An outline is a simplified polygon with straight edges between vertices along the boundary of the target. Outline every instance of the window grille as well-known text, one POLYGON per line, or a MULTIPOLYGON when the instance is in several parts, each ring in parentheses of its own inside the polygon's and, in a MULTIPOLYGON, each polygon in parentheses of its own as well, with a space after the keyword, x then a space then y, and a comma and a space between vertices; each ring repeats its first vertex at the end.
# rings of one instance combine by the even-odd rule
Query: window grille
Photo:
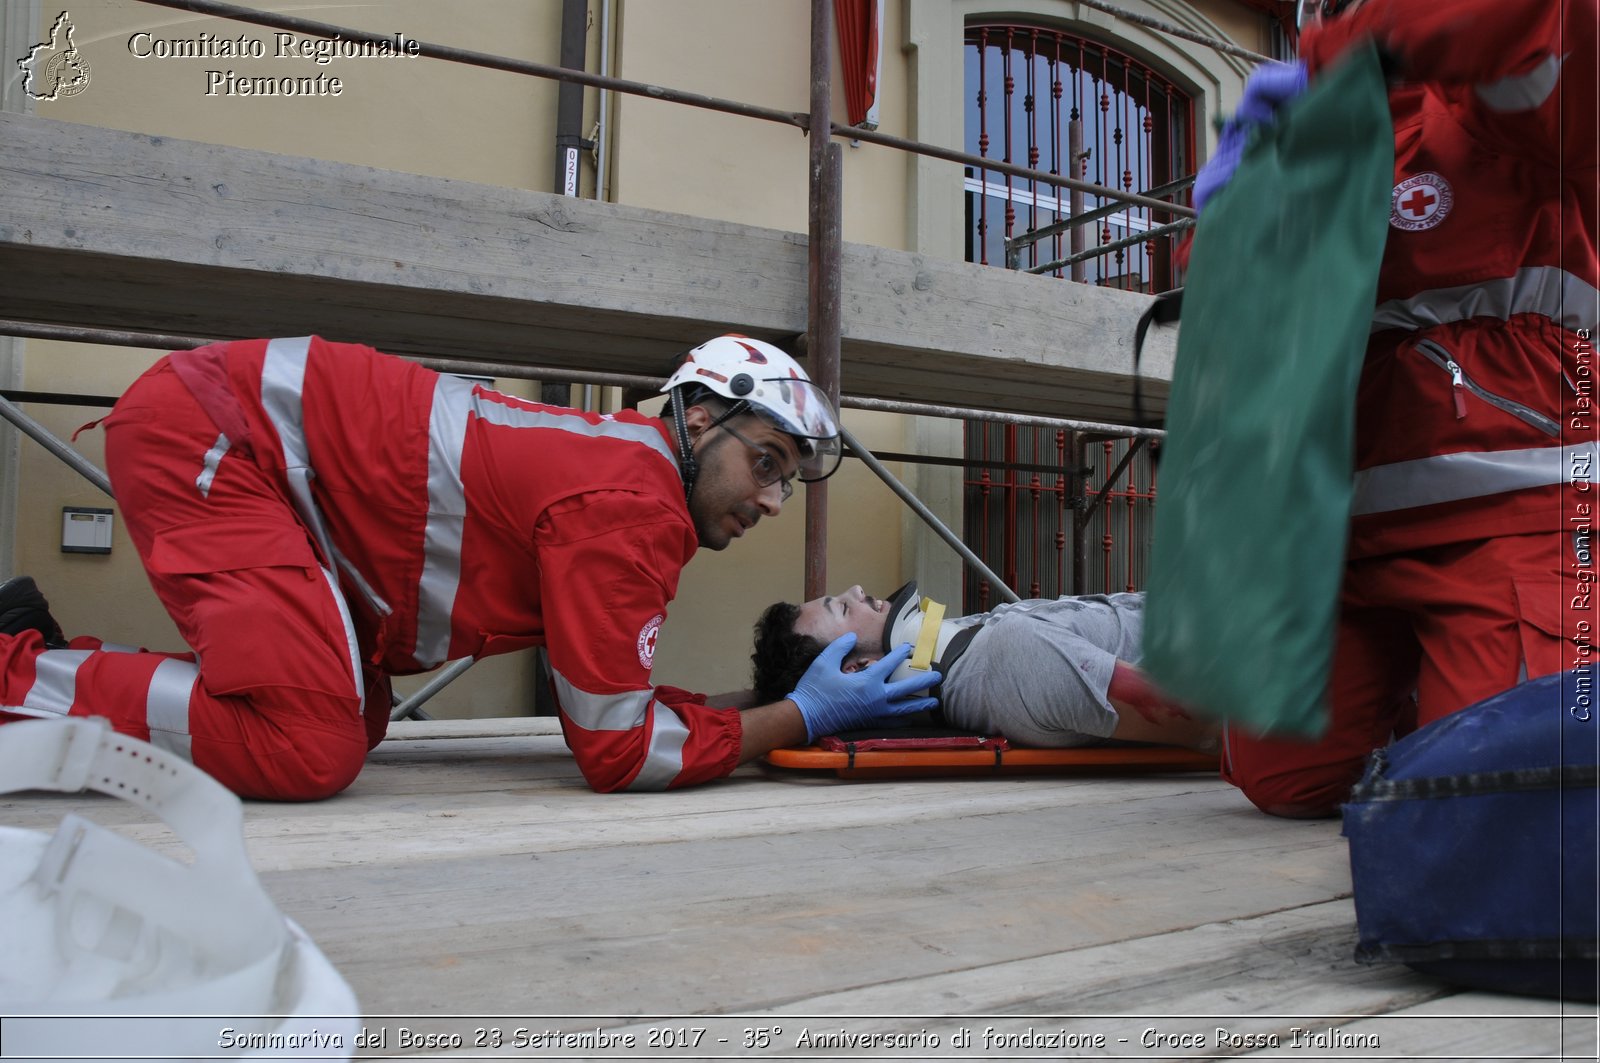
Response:
MULTIPOLYGON (((1006 23, 969 25, 965 48, 966 148, 971 153, 1132 192, 1182 187, 1174 201, 1187 203, 1195 156, 1192 98, 1160 72, 1104 43, 1054 29, 1006 23)), ((971 422, 966 425, 965 538, 979 556, 1024 598, 1134 590, 1144 587, 1155 498, 1155 473, 1145 446, 1124 463, 1131 440, 1091 440, 1053 429, 971 422), (1104 497, 1091 509, 1091 498, 1103 489, 1104 497)), ((1182 284, 1172 258, 1180 234, 1138 237, 1174 220, 1171 216, 991 171, 969 168, 966 174, 966 248, 968 261, 1045 273, 1068 280, 1147 292, 1165 291, 1182 284), (1054 223, 1096 213, 1098 217, 1064 230, 1054 223), (1051 225, 1057 229, 1042 240, 1028 240, 1026 235, 1051 225)), ((992 588, 969 571, 964 580, 964 609, 977 612, 1000 604, 992 588)))
MULTIPOLYGON (((1068 594, 1113 593, 1143 589, 1147 578, 1158 482, 1149 447, 1141 447, 1128 459, 1131 439, 1084 439, 1062 430, 1039 429, 982 422, 968 422, 963 540, 1021 597, 1055 597, 1068 594)), ((1002 601, 991 586, 969 568, 963 582, 963 609, 969 612, 991 609, 1002 601)))
MULTIPOLYGON (((1193 99, 1156 70, 1108 45, 1057 30, 1006 24, 969 26, 966 37, 966 151, 1131 192, 1150 192, 1181 181, 1193 172, 1193 99)), ((991 171, 966 168, 967 258, 984 264, 1007 265, 1007 242, 1072 217, 1109 208, 1103 215, 1041 240, 1015 246, 1015 266, 1084 282, 1149 292, 1170 290, 1177 282, 1172 257, 1178 233, 1138 241, 1139 236, 1176 220, 1170 215, 991 171), (1091 255, 1074 263, 1043 270, 1077 253, 1091 255), (1093 256, 1095 248, 1134 242, 1093 256)), ((1187 190, 1177 200, 1188 203, 1187 190)))

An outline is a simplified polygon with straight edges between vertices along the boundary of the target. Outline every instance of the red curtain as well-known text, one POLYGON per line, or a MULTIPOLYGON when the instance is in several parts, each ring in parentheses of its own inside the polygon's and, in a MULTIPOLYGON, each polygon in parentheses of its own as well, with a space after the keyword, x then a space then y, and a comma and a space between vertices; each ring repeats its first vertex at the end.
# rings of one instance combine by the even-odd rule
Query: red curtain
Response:
POLYGON ((834 0, 835 16, 840 48, 842 71, 850 125, 863 125, 876 100, 879 57, 879 0, 834 0))

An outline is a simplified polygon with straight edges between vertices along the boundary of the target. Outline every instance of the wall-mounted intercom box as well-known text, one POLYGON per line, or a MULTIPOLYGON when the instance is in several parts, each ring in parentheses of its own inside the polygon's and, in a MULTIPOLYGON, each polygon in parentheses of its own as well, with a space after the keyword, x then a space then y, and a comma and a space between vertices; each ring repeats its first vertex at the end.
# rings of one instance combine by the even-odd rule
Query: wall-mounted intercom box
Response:
POLYGON ((61 550, 68 553, 110 554, 112 546, 113 510, 108 508, 76 507, 63 507, 63 518, 61 550))

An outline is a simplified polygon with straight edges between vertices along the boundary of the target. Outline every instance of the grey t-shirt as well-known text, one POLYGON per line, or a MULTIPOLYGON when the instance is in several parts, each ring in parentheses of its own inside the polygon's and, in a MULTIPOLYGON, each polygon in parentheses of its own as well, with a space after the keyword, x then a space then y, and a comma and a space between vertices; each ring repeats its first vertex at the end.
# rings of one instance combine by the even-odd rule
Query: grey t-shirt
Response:
POLYGON ((1140 658, 1144 596, 1142 592, 1026 600, 953 622, 982 625, 943 681, 941 704, 949 725, 973 732, 1002 735, 1023 746, 1060 747, 1094 744, 1111 735, 1119 717, 1106 696, 1117 659, 1136 664, 1140 658))

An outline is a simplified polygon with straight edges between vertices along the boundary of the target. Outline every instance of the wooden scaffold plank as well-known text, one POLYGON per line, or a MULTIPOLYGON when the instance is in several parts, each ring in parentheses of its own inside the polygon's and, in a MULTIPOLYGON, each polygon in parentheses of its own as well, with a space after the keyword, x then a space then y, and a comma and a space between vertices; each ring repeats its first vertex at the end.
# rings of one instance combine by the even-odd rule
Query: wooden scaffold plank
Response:
MULTIPOLYGON (((730 330, 782 341, 804 332, 806 269, 805 235, 613 204, 120 131, 5 113, 0 123, 0 275, 0 317, 40 323, 229 337, 316 333, 400 352, 663 376, 673 355, 713 333, 730 330)), ((1130 419, 1133 328, 1149 297, 847 242, 843 252, 843 382, 850 394, 1118 422, 1130 419)), ((1164 405, 1175 337, 1156 329, 1143 362, 1151 410, 1164 405)))

